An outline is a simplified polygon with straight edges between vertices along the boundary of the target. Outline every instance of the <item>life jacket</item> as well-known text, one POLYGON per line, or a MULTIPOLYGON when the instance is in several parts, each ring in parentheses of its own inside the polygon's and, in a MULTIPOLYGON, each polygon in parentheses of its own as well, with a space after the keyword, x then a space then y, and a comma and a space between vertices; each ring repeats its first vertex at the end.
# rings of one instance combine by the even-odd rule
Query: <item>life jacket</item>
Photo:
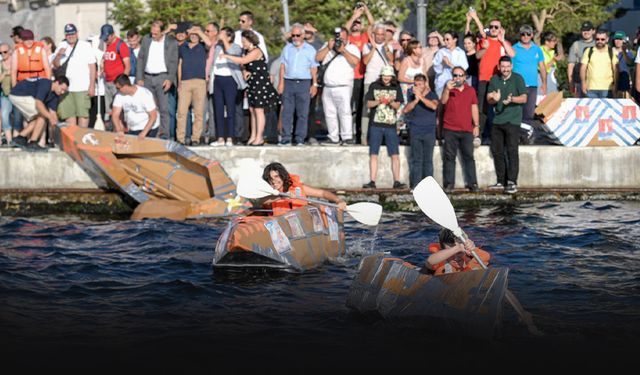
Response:
MULTIPOLYGON (((462 267, 456 262, 445 261, 438 264, 433 267, 435 275, 440 275, 448 273, 463 272, 473 270, 482 269, 483 267, 477 262, 475 258, 464 255, 464 267, 462 267)), ((489 253, 477 247, 475 251, 486 266, 488 264, 491 257, 489 253)), ((435 253, 441 250, 439 243, 431 243, 428 247, 429 253, 435 253)))
MULTIPOLYGON (((283 214, 291 210, 304 206, 308 204, 308 202, 304 200, 289 198, 281 198, 270 204, 273 211, 272 215, 275 216, 283 214)), ((304 190, 304 186, 300 179, 299 175, 290 174, 290 178, 292 183, 287 192, 293 196, 297 196, 306 197, 304 190)))
POLYGON ((45 73, 44 62, 42 56, 42 51, 44 47, 42 43, 34 41, 30 49, 23 43, 18 44, 15 49, 17 56, 17 81, 21 81, 30 78, 46 78, 45 73))

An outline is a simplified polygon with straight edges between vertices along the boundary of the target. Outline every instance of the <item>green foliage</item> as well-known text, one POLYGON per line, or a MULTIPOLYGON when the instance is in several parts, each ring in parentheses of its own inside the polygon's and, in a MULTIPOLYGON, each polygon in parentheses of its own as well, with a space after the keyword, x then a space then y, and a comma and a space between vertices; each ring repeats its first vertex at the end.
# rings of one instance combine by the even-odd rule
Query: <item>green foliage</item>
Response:
MULTIPOLYGON (((146 7, 141 0, 114 0, 110 18, 121 25, 123 30, 137 28, 144 33, 148 32, 150 23, 157 18, 166 22, 189 21, 204 24, 211 20, 220 23, 224 19, 224 25, 238 29, 238 15, 245 10, 250 10, 254 15, 254 27, 264 36, 271 55, 277 55, 283 47, 284 18, 281 0, 148 0, 146 7)), ((321 34, 332 35, 333 28, 342 25, 351 17, 355 0, 288 0, 290 24, 312 22, 321 34)), ((376 21, 391 20, 400 25, 410 13, 407 5, 411 0, 374 0, 366 2, 371 9, 376 21)))

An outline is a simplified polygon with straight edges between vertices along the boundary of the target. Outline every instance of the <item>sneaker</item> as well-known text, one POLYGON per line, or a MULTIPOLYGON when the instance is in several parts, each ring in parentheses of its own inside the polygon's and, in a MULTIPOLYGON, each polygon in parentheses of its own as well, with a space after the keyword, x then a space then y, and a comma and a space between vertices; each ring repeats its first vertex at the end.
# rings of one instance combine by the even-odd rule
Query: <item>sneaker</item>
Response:
POLYGON ((32 152, 47 152, 48 150, 48 148, 40 146, 37 142, 29 142, 24 148, 25 151, 32 152))
POLYGON ((344 146, 351 146, 355 144, 355 141, 353 139, 350 139, 342 141, 341 145, 344 146))
POLYGON ((226 147, 230 147, 234 145, 233 140, 230 139, 226 141, 225 144, 226 147))
POLYGON ((307 146, 303 143, 296 143, 295 146, 298 147, 304 147, 307 146))
POLYGON ((283 147, 291 147, 292 145, 293 144, 289 141, 280 141, 278 144, 278 146, 283 147))
POLYGON ((26 137, 21 136, 18 136, 14 137, 11 143, 13 146, 20 147, 24 147, 26 146, 28 142, 26 137))
POLYGON ((444 189, 443 189, 445 193, 450 194, 451 192, 452 194, 454 190, 454 186, 452 185, 445 185, 444 189))
POLYGON ((479 192, 480 190, 477 184, 473 184, 469 186, 467 186, 467 188, 469 191, 470 192, 479 192))
POLYGON ((407 188, 407 185, 398 181, 394 181, 393 185, 393 189, 403 189, 407 188))
POLYGON ((309 140, 309 144, 312 145, 319 145, 319 143, 317 139, 312 137, 310 137, 309 140))
POLYGON ((502 183, 498 182, 496 184, 490 185, 487 188, 490 190, 500 190, 504 189, 504 185, 502 183))
POLYGON ((509 180, 506 187, 504 190, 505 193, 509 194, 513 194, 517 192, 517 186, 514 182, 510 181, 509 180))
POLYGON ((370 181, 369 183, 365 184, 364 183, 362 187, 365 189, 375 189, 376 187, 376 185, 374 181, 370 181))
POLYGON ((213 147, 217 147, 224 146, 226 145, 224 141, 213 141, 215 142, 211 142, 209 145, 213 147))
POLYGON ((322 143, 323 146, 329 146, 331 147, 336 146, 340 146, 341 143, 338 141, 333 141, 329 140, 327 141, 322 143))

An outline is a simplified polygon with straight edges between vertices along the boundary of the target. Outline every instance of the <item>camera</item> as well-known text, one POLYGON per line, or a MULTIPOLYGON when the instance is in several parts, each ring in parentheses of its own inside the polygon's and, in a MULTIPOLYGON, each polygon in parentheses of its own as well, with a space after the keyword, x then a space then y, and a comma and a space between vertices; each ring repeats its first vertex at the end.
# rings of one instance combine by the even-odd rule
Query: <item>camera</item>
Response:
POLYGON ((343 42, 343 41, 341 38, 341 33, 342 29, 340 27, 336 27, 334 30, 335 38, 334 50, 337 52, 338 49, 342 46, 343 42))
POLYGON ((365 5, 365 4, 361 2, 357 2, 354 7, 354 9, 359 9, 364 7, 365 5))

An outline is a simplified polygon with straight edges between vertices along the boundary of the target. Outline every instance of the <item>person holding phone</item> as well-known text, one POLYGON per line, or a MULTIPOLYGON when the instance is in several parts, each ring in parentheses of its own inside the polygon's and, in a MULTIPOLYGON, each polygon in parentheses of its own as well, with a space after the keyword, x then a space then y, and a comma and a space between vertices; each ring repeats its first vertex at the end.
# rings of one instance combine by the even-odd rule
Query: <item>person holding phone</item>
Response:
POLYGON ((448 193, 453 191, 455 184, 455 161, 459 149, 461 152, 463 171, 467 189, 472 192, 479 191, 477 180, 474 153, 474 138, 480 135, 478 100, 476 90, 466 83, 466 73, 464 68, 457 66, 452 69, 452 79, 448 81, 444 88, 441 99, 444 111, 442 126, 442 136, 444 140, 444 158, 443 171, 444 191, 448 193))

